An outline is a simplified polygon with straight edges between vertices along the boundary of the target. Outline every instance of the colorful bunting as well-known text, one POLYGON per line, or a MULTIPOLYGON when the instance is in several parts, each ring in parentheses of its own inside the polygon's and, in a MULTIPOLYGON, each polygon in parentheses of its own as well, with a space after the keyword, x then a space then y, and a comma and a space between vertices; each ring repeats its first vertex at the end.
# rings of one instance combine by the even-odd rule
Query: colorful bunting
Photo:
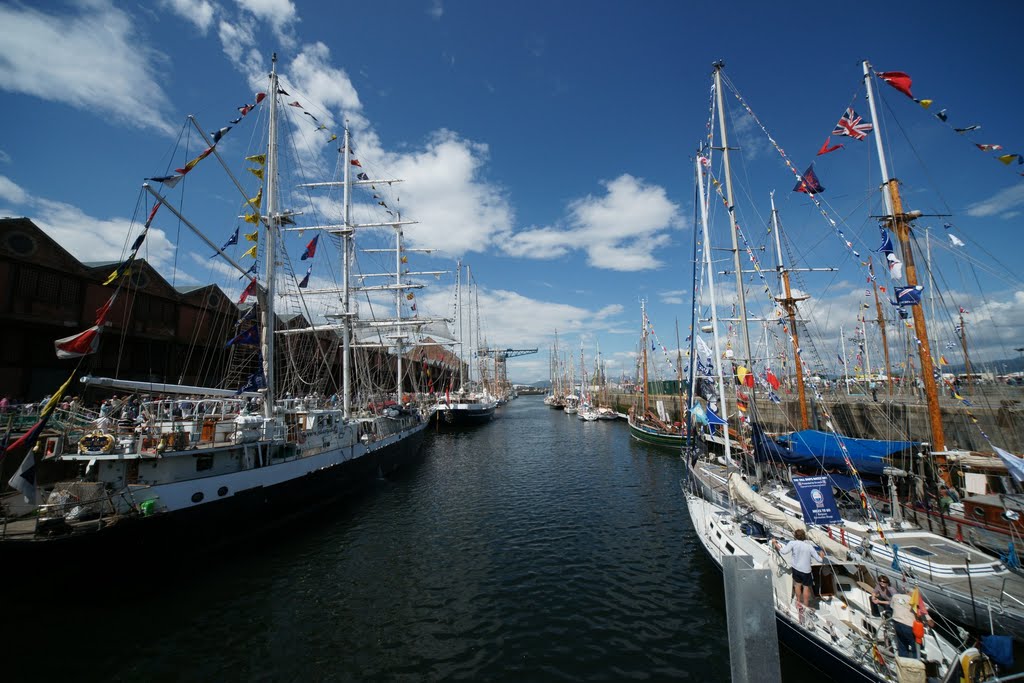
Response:
POLYGON ((300 258, 302 260, 306 260, 314 257, 315 255, 318 242, 319 234, 318 234, 308 243, 304 252, 300 258))
POLYGON ((814 170, 813 163, 804 173, 792 191, 805 193, 810 195, 815 194, 821 194, 825 189, 820 183, 814 170))
POLYGON ((308 268, 306 273, 302 280, 298 284, 298 288, 307 288, 311 274, 312 268, 312 264, 308 268))
POLYGON ((261 209, 262 195, 262 186, 255 197, 247 200, 249 204, 253 207, 257 209, 261 209))
POLYGON ((252 325, 247 329, 234 337, 225 344, 225 349, 235 344, 254 345, 259 345, 259 334, 256 326, 252 325))
POLYGON ((888 84, 908 97, 914 99, 911 90, 912 80, 910 76, 903 72, 895 71, 885 72, 877 73, 877 76, 888 84))
POLYGON ((244 257, 248 257, 257 258, 258 245, 254 245, 241 255, 244 257))
POLYGON ((1002 145, 994 144, 979 144, 975 143, 977 148, 983 151, 998 151, 1003 149, 1002 145))
POLYGON ((263 181, 264 175, 264 168, 247 168, 247 170, 259 179, 263 181))
POLYGON ((999 161, 1006 165, 1009 165, 1015 161, 1019 164, 1024 164, 1024 158, 1019 154, 1009 154, 1001 155, 996 157, 999 161))
POLYGON ((954 131, 959 134, 962 134, 980 129, 982 125, 974 124, 965 127, 959 128, 954 128, 954 131))
POLYGON ((837 144, 833 146, 830 146, 831 137, 829 135, 815 156, 821 156, 835 151, 844 147, 845 146, 841 144, 837 144))
POLYGON ((241 279, 247 275, 253 275, 256 273, 258 265, 258 261, 253 263, 245 273, 237 279, 241 279))
POLYGON ((257 290, 257 282, 255 279, 251 279, 249 283, 243 291, 240 297, 239 304, 245 303, 248 297, 256 294, 257 290))
POLYGON ((258 235, 259 237, 258 231, 253 231, 255 232, 245 234, 245 239, 250 242, 258 242, 258 235))
POLYGON ((199 155, 190 161, 184 166, 175 170, 175 172, 183 176, 188 173, 201 161, 211 154, 214 147, 210 146, 199 155))
POLYGON ((72 381, 76 372, 72 372, 66 382, 57 390, 46 404, 41 412, 39 421, 27 432, 13 443, 7 446, 3 453, 3 457, 17 457, 23 455, 23 459, 20 465, 8 482, 11 487, 21 492, 27 503, 34 504, 36 497, 36 457, 34 448, 50 417, 59 404, 72 381))
POLYGON ((259 214, 245 214, 243 217, 246 222, 252 224, 257 224, 259 221, 259 214))
POLYGON ((165 176, 144 178, 147 180, 161 183, 172 190, 184 176, 184 174, 177 174, 165 176))
POLYGON ((95 353, 98 349, 102 327, 98 324, 78 334, 55 340, 56 356, 61 359, 75 358, 95 353))
POLYGON ((245 157, 245 161, 262 165, 265 165, 266 161, 266 154, 258 154, 245 157))
POLYGON ((894 292, 897 298, 893 305, 900 306, 905 306, 920 305, 923 291, 923 286, 917 285, 915 286, 899 287, 895 287, 894 292))
POLYGON ((226 126, 228 127, 223 127, 216 131, 211 134, 213 140, 214 146, 222 139, 225 134, 231 130, 232 126, 226 126))

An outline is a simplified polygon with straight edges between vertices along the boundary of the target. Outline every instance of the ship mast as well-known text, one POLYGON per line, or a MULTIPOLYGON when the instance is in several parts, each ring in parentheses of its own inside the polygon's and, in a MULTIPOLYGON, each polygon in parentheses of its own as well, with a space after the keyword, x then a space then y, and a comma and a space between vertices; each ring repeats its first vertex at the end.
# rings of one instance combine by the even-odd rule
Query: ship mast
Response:
POLYGON ((642 334, 641 338, 642 346, 642 372, 643 384, 642 384, 644 416, 649 412, 648 387, 647 348, 647 319, 645 305, 645 301, 641 299, 642 313, 642 334))
MULTIPOLYGON (((728 143, 722 88, 721 71, 725 62, 718 61, 713 64, 714 70, 715 90, 723 155, 726 191, 727 209, 729 217, 739 310, 740 326, 743 334, 744 348, 744 364, 749 371, 753 372, 751 348, 747 317, 742 271, 739 252, 738 237, 739 226, 736 221, 730 162, 730 149, 728 143)), ((753 408, 756 384, 750 388, 750 403, 753 408)))
POLYGON ((277 233, 279 225, 277 181, 278 169, 278 146, 277 139, 278 115, 277 106, 278 78, 276 70, 277 56, 275 52, 272 56, 272 70, 270 74, 270 103, 266 168, 266 212, 267 228, 265 232, 266 240, 266 283, 265 298, 261 307, 261 340, 262 362, 265 384, 265 392, 263 404, 264 416, 268 420, 273 418, 275 397, 274 363, 275 359, 275 330, 276 316, 274 310, 276 291, 276 272, 277 258, 276 253, 277 233))
MULTIPOLYGON (((910 241, 910 222, 918 216, 904 212, 898 186, 898 180, 890 177, 883 149, 880 120, 877 111, 871 78, 871 65, 865 60, 863 64, 863 76, 874 128, 875 138, 883 182, 887 191, 882 192, 888 218, 887 222, 896 235, 900 244, 908 286, 918 286, 917 273, 910 241)), ((933 453, 942 453, 946 448, 937 387, 934 378, 934 371, 923 307, 918 303, 912 306, 915 331, 921 365, 922 379, 926 393, 932 442, 931 449, 933 453)), ((940 475, 948 484, 948 473, 945 466, 945 456, 937 455, 936 460, 940 475)))
POLYGON ((781 245, 780 226, 774 200, 774 192, 771 192, 772 221, 777 257, 777 268, 784 288, 784 297, 777 297, 776 300, 783 305, 788 315, 794 354, 795 371, 801 419, 801 429, 806 430, 810 428, 803 375, 803 365, 799 348, 796 312, 796 302, 810 298, 806 296, 795 298, 792 294, 790 280, 790 274, 784 264, 781 245))
MULTIPOLYGON (((727 400, 724 387, 723 368, 723 361, 718 332, 717 305, 714 280, 714 272, 708 227, 708 209, 704 183, 704 175, 699 157, 696 161, 696 167, 701 219, 704 259, 708 279, 713 339, 713 349, 715 354, 714 365, 717 371, 717 381, 720 404, 719 409, 721 417, 727 419, 728 415, 727 400)), ((727 465, 732 465, 731 452, 731 441, 727 428, 724 432, 724 452, 727 465)))

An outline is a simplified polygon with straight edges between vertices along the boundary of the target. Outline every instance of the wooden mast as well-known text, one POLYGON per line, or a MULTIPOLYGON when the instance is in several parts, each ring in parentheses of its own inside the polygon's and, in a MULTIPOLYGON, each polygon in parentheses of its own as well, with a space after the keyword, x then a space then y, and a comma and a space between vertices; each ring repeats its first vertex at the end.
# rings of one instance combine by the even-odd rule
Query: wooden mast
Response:
POLYGON ((794 353, 794 361, 801 420, 801 428, 806 431, 810 427, 799 344, 796 313, 796 302, 808 299, 807 296, 796 298, 792 295, 789 272, 784 265, 781 247, 780 227, 774 201, 774 191, 771 196, 773 230, 775 238, 777 254, 778 270, 784 287, 784 297, 776 297, 776 301, 783 305, 788 315, 790 325, 791 337, 794 353))
MULTIPOLYGON (((877 114, 871 78, 871 67, 868 61, 863 61, 863 76, 874 129, 875 138, 885 189, 883 194, 888 216, 887 222, 896 235, 900 244, 908 286, 916 287, 918 282, 915 264, 910 242, 910 222, 920 214, 904 214, 898 186, 898 180, 890 177, 885 158, 882 142, 880 120, 877 114)), ((946 483, 950 482, 944 454, 945 441, 937 388, 934 378, 934 366, 931 354, 923 308, 918 302, 911 307, 914 321, 914 327, 921 365, 922 379, 927 399, 931 437, 931 448, 939 474, 946 483)))
POLYGON ((873 261, 869 261, 869 272, 871 273, 875 304, 876 304, 877 321, 881 337, 883 349, 888 391, 890 398, 893 392, 893 379, 891 369, 889 349, 887 341, 887 337, 885 319, 878 292, 878 285, 874 277, 873 261))

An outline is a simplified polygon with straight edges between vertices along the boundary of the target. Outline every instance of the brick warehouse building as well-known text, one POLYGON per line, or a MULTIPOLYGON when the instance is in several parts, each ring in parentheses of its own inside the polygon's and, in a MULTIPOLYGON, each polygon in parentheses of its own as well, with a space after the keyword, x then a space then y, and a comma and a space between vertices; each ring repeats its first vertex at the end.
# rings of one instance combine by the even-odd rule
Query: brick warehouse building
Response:
MULTIPOLYGON (((56 357, 54 341, 80 332, 93 325, 97 309, 109 299, 114 287, 102 285, 117 263, 82 263, 27 218, 0 218, 0 363, 0 393, 16 401, 35 401, 57 389, 78 361, 56 357)), ((125 379, 207 386, 223 386, 229 351, 223 346, 234 334, 241 310, 217 285, 175 287, 141 258, 131 268, 132 286, 121 293, 111 310, 98 353, 88 358, 84 366, 91 374, 125 379)), ((458 359, 444 349, 432 346, 406 354, 411 364, 410 377, 428 377, 427 365, 435 386, 448 385, 450 376, 458 377, 458 359)), ((288 320, 284 327, 306 327, 306 321, 300 316, 288 320)), ((379 358, 381 367, 389 364, 385 358, 379 358)), ((414 390, 407 379, 406 390, 414 390)))

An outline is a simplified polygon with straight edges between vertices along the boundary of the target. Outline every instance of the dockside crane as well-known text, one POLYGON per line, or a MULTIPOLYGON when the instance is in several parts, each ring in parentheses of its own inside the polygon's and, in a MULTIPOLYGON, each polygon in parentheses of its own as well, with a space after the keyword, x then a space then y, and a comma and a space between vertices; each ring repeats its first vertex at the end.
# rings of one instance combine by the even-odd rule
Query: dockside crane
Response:
POLYGON ((511 358, 534 354, 538 352, 538 348, 526 349, 516 349, 508 348, 504 349, 488 348, 481 348, 476 351, 477 358, 490 357, 494 357, 494 368, 495 388, 499 394, 509 393, 510 385, 507 379, 506 360, 511 358))

